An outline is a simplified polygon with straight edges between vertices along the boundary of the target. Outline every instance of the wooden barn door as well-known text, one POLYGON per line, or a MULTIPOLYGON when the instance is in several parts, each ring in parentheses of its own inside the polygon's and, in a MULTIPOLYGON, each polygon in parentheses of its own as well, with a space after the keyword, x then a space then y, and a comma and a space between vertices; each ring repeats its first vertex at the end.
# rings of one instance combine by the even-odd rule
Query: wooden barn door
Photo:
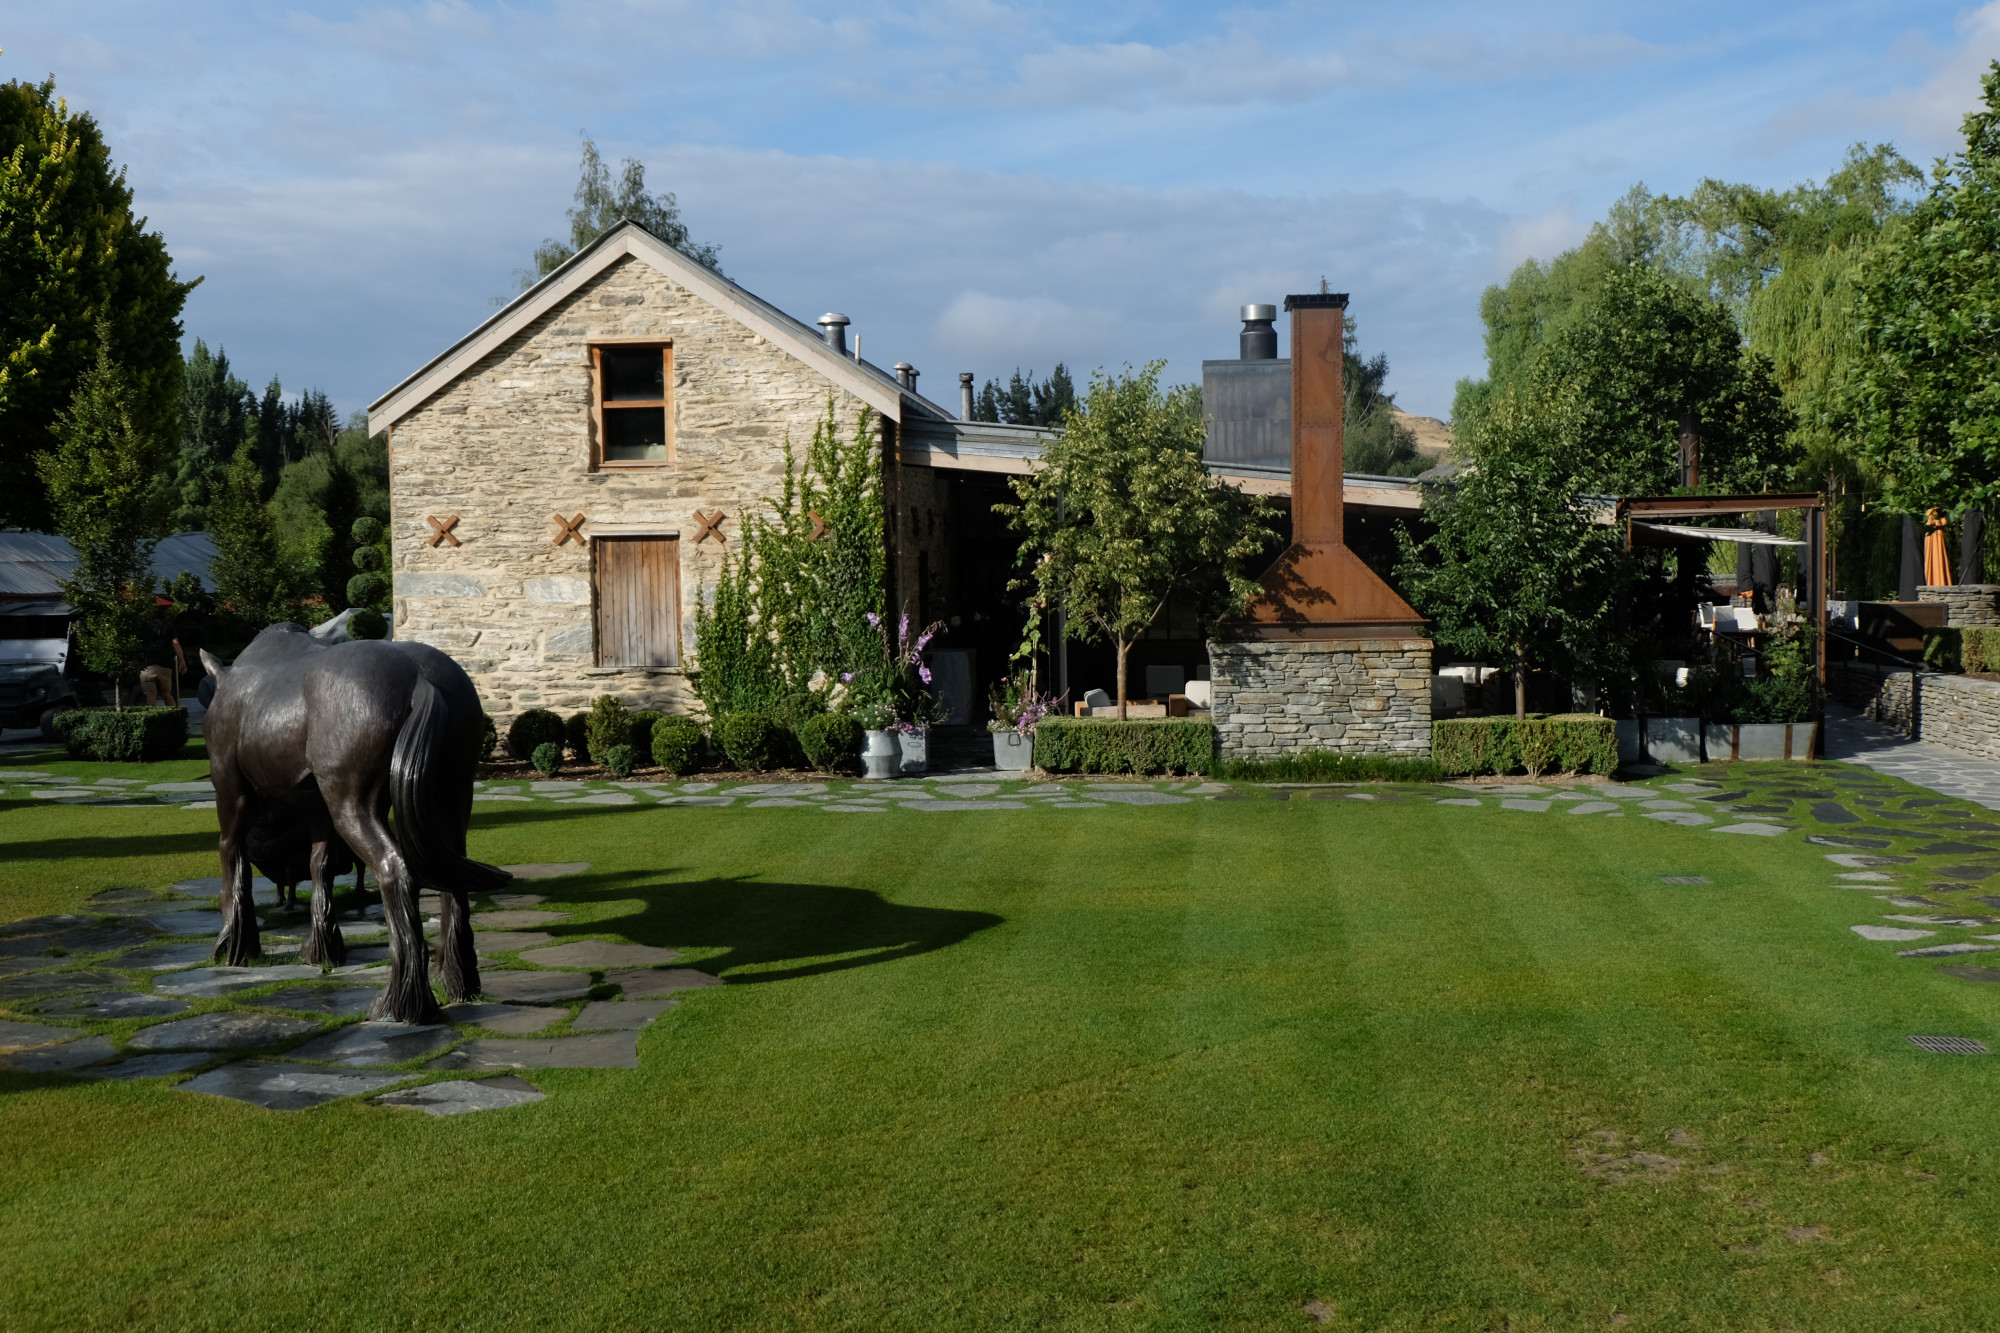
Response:
POLYGON ((678 665, 678 538, 649 536, 645 537, 602 537, 594 539, 597 569, 598 665, 615 667, 670 667, 678 665))

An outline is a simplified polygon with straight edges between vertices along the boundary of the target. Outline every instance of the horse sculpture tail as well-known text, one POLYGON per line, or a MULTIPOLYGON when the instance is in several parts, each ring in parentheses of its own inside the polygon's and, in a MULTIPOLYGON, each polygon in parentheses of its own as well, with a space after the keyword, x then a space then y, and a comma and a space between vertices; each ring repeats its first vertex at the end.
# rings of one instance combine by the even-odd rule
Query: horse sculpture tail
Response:
POLYGON ((441 693, 427 680, 419 679, 412 693, 412 708, 396 739, 390 767, 390 797, 396 820, 396 839, 405 861, 419 883, 441 890, 488 892, 504 887, 513 878, 506 870, 468 858, 464 851, 465 814, 462 793, 452 790, 452 778, 460 776, 448 753, 449 710, 441 693))
POLYGON ((412 693, 412 708, 397 737, 392 754, 389 778, 397 844, 415 882, 439 890, 442 906, 438 967, 449 999, 466 1000, 479 991, 478 964, 466 911, 465 893, 502 889, 513 878, 506 870, 469 858, 465 853, 466 810, 464 789, 457 786, 471 777, 451 755, 450 712, 443 695, 427 680, 419 678, 412 693))

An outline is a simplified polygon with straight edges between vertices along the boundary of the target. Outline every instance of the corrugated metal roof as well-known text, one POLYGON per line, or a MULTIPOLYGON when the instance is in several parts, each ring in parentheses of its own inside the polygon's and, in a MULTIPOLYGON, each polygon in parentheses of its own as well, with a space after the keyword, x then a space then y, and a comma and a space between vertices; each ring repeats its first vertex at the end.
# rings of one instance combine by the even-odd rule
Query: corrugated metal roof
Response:
MULTIPOLYGON (((75 551, 63 537, 49 534, 9 531, 0 533, 0 598, 61 599, 61 581, 75 569, 75 551)), ((170 580, 185 572, 194 572, 206 590, 213 591, 211 565, 216 553, 213 540, 208 533, 181 533, 162 539, 155 548, 151 571, 158 580, 170 580)))

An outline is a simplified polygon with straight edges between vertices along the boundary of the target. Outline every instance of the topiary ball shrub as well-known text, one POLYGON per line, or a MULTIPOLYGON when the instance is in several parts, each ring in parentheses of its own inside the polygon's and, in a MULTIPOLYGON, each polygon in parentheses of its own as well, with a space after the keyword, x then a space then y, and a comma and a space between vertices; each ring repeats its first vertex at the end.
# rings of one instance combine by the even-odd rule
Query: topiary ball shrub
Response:
POLYGON ((863 737, 862 727, 850 716, 843 713, 826 713, 807 718, 800 726, 797 733, 798 742, 808 763, 818 772, 846 772, 858 770, 860 749, 863 737))
POLYGON ((629 745, 632 727, 631 714, 622 701, 615 696, 608 694, 597 697, 586 717, 585 730, 585 748, 591 762, 605 764, 609 750, 615 746, 629 745))
POLYGON ((659 711, 649 709, 632 712, 630 732, 626 741, 643 759, 650 755, 651 739, 656 725, 666 715, 659 711))
POLYGON ((674 776, 682 776, 697 771, 700 767, 704 736, 703 729, 694 719, 683 715, 662 717, 654 726, 651 736, 651 753, 655 764, 674 776))
POLYGON ((383 523, 372 517, 364 516, 356 519, 350 528, 350 538, 358 544, 373 544, 380 541, 384 532, 383 523))
POLYGON ((545 778, 554 776, 562 767, 563 757, 562 747, 552 742, 547 742, 537 746, 533 751, 530 760, 534 769, 545 778))
POLYGON ((356 606, 369 606, 381 600, 388 593, 390 584, 380 572, 360 572, 349 578, 346 588, 347 599, 350 604, 356 606))
POLYGON ((480 744, 479 755, 482 762, 490 762, 498 743, 497 725, 490 714, 482 712, 482 732, 480 744))
POLYGON ((349 620, 347 628, 350 638, 360 640, 377 640, 385 638, 389 628, 387 619, 381 612, 365 607, 356 610, 349 620))
POLYGON ((718 732, 718 740, 725 755, 734 766, 742 771, 765 771, 775 766, 782 739, 781 730, 776 722, 765 714, 754 712, 742 712, 725 718, 718 732))
POLYGON ((380 547, 372 545, 365 545, 355 548, 352 559, 357 570, 364 572, 380 572, 385 566, 385 557, 380 547))
POLYGON ((579 712, 565 719, 562 739, 571 758, 580 762, 588 759, 588 729, 589 713, 579 712))
POLYGON ((535 708, 525 711, 514 720, 509 729, 507 746, 509 754, 516 759, 529 761, 537 748, 544 744, 561 744, 565 737, 564 723, 558 715, 546 709, 535 708))
POLYGON ((622 780, 630 777, 637 763, 638 755, 631 745, 621 744, 610 747, 605 751, 602 761, 603 766, 613 778, 622 780))

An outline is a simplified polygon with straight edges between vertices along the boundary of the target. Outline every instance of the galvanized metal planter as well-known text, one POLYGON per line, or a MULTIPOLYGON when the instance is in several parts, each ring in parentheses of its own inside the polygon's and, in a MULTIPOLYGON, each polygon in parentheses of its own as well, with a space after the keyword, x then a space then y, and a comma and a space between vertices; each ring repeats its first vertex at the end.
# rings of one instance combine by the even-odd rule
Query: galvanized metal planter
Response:
POLYGON ((1762 761, 1807 759, 1812 757, 1817 724, 1812 722, 1789 724, 1707 724, 1703 729, 1708 758, 1712 761, 1733 760, 1762 761))
POLYGON ((1033 735, 1009 730, 992 732, 995 767, 1004 771, 1022 771, 1033 767, 1033 735))

